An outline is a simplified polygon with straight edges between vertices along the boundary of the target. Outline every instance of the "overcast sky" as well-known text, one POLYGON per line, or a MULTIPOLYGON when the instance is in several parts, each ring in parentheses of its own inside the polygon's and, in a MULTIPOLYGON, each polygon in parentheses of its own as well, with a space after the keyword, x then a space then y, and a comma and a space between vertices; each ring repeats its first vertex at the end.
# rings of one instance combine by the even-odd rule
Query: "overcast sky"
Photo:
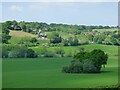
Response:
POLYGON ((2 21, 10 20, 25 21, 34 21, 50 23, 60 23, 73 24, 77 24, 94 25, 115 25, 115 27, 118 23, 118 3, 116 2, 55 2, 35 2, 37 3, 29 2, 10 2, 2 3, 2 21))

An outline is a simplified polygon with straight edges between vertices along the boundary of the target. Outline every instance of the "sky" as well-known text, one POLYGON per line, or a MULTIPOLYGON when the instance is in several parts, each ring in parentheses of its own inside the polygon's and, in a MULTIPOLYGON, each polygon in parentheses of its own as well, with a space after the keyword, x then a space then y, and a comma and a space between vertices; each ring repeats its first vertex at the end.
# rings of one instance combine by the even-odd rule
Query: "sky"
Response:
POLYGON ((38 22, 55 23, 74 24, 83 25, 102 25, 117 26, 118 24, 118 3, 116 2, 3 2, 2 5, 2 16, 0 16, 1 21, 13 20, 22 21, 31 21, 38 22))

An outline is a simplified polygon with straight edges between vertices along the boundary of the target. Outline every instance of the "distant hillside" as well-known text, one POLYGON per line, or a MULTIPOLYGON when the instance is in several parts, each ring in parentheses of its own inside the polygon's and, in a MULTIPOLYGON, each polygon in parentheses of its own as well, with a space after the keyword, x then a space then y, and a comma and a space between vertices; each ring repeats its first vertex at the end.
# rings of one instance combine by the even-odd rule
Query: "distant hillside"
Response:
POLYGON ((10 30, 10 34, 9 32, 10 36, 15 37, 36 37, 38 35, 34 35, 26 32, 20 31, 16 31, 10 30))

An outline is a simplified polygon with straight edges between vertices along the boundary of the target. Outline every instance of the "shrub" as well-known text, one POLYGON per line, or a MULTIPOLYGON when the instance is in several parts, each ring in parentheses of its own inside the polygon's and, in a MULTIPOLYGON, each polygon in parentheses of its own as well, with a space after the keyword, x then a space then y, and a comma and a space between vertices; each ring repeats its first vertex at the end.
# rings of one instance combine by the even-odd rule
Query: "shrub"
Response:
POLYGON ((48 51, 44 53, 44 57, 54 57, 55 56, 53 52, 48 51))
POLYGON ((65 52, 64 51, 64 50, 60 48, 56 48, 55 51, 55 53, 61 56, 62 57, 63 57, 65 52))
POLYGON ((72 61, 71 65, 68 67, 63 67, 62 71, 66 73, 82 73, 82 63, 77 60, 73 61, 72 61))
POLYGON ((27 57, 32 58, 35 57, 33 58, 37 57, 37 55, 32 49, 28 49, 25 45, 3 45, 3 49, 4 51, 2 53, 2 57, 7 58, 26 58, 27 57))
POLYGON ((83 72, 86 73, 96 73, 97 72, 97 68, 95 67, 93 62, 91 61, 93 60, 88 60, 90 59, 86 60, 85 59, 83 66, 83 72))
POLYGON ((37 56, 37 54, 35 53, 36 52, 31 49, 28 49, 27 52, 27 57, 30 58, 36 58, 37 56))
POLYGON ((106 63, 107 65, 107 61, 108 57, 107 54, 103 53, 105 52, 99 49, 96 49, 90 52, 88 52, 82 51, 80 52, 75 55, 74 54, 74 59, 71 63, 70 66, 66 67, 64 67, 62 71, 66 72, 67 73, 96 73, 100 72, 100 71, 102 67, 102 64, 104 67, 106 63))

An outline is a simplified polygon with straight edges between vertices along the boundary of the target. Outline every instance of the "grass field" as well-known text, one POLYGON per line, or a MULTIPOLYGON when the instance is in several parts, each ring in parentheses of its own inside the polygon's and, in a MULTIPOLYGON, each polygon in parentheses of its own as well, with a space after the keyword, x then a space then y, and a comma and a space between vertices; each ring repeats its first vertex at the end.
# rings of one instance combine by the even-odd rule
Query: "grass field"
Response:
POLYGON ((37 35, 31 34, 26 32, 20 31, 16 31, 10 30, 10 36, 12 36, 10 40, 8 41, 12 44, 18 43, 23 40, 32 38, 33 37, 37 37, 37 35))
POLYGON ((3 59, 3 88, 81 88, 92 87, 96 87, 110 85, 114 85, 118 83, 118 68, 117 70, 118 64, 118 57, 116 56, 114 56, 110 55, 108 61, 108 66, 107 64, 106 68, 103 68, 101 73, 99 74, 66 74, 61 72, 63 66, 65 66, 69 64, 72 59, 73 58, 38 58, 34 59, 24 58, 18 59, 20 58, 8 59, 3 59))
MULTIPOLYGON (((74 53, 77 49, 78 51, 78 48, 82 47, 86 49, 84 50, 90 51, 94 49, 100 49, 104 51, 109 55, 118 55, 118 47, 116 46, 109 45, 95 44, 90 44, 88 45, 73 46, 61 46, 62 49, 66 52, 70 52, 74 53)), ((39 46, 35 47, 30 47, 37 52, 40 52, 43 47, 42 46, 39 46)), ((48 47, 46 48, 50 51, 55 51, 55 48, 58 48, 56 47, 48 47)))
POLYGON ((36 37, 36 35, 25 32, 21 31, 18 31, 10 30, 10 34, 9 32, 10 36, 17 37, 36 37))

